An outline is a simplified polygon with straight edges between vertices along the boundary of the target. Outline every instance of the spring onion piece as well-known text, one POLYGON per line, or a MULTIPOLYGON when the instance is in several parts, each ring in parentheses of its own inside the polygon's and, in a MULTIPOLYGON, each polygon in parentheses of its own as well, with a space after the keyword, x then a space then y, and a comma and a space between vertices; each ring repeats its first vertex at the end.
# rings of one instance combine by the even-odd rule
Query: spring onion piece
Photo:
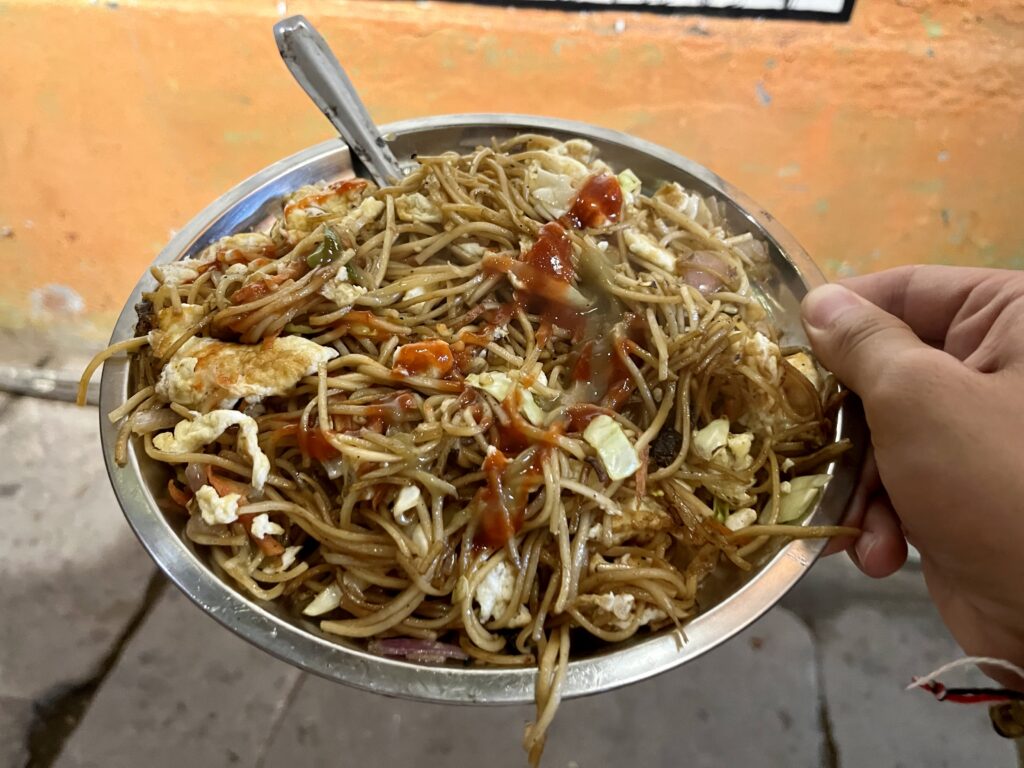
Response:
POLYGON ((640 179, 633 173, 631 169, 626 169, 616 176, 623 194, 631 195, 637 193, 641 190, 642 184, 640 179))
POLYGON ((333 228, 329 226, 325 226, 323 232, 324 236, 321 242, 314 251, 311 252, 307 258, 307 262, 310 267, 317 267, 331 262, 340 256, 344 249, 333 228))

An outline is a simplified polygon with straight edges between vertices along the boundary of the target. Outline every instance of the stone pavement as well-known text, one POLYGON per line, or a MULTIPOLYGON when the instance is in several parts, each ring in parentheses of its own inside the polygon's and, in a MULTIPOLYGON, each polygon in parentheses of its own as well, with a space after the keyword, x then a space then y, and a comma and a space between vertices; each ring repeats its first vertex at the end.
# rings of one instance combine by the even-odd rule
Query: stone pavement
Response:
MULTIPOLYGON (((451 707, 414 703, 365 694, 306 675, 249 646, 206 617, 160 577, 122 519, 100 460, 94 409, 0 395, 0 517, 5 535, 0 543, 0 767, 121 768, 342 765, 524 765, 519 742, 529 707, 451 707)), ((907 680, 959 655, 931 606, 914 567, 882 583, 861 578, 842 557, 822 562, 776 609, 736 639, 688 666, 626 689, 564 704, 551 733, 544 765, 558 768, 620 766, 896 768, 975 765, 998 768, 1016 765, 1011 745, 992 734, 985 709, 939 704, 923 693, 902 691, 907 680)), ((79 366, 82 353, 50 353, 0 337, 0 362, 79 366)))

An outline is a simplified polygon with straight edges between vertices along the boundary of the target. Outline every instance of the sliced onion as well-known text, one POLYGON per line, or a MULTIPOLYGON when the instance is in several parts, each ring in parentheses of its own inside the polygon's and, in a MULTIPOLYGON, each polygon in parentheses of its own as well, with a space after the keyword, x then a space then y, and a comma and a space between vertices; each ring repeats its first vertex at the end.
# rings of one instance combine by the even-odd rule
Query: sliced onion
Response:
POLYGON ((319 616, 337 608, 340 605, 342 594, 340 587, 335 583, 331 583, 316 596, 302 612, 306 616, 319 616))
POLYGON ((741 252, 755 264, 762 263, 768 258, 767 248, 763 242, 755 239, 751 239, 735 245, 736 250, 741 252))
POLYGON ((687 262, 683 278, 684 282, 695 288, 703 295, 718 291, 723 285, 722 281, 713 272, 724 274, 727 268, 721 259, 712 253, 705 251, 697 251, 687 262), (701 269, 698 267, 706 267, 714 272, 701 269))
POLYGON ((195 463, 189 462, 186 467, 185 474, 186 481, 190 489, 194 492, 198 492, 201 487, 206 484, 206 472, 204 464, 195 463))
POLYGON ((239 543, 243 542, 245 537, 235 537, 228 526, 221 524, 211 525, 205 522, 201 515, 191 515, 186 525, 186 534, 190 540, 202 544, 227 544, 227 540, 237 538, 239 543))
POLYGON ((329 478, 333 480, 342 476, 344 472, 344 466, 343 459, 340 457, 331 459, 323 460, 321 462, 329 478))
POLYGON ((155 408, 135 413, 131 419, 131 429, 134 434, 140 435, 174 427, 182 418, 168 408, 155 408))
POLYGON ((452 644, 411 638, 388 638, 379 640, 371 640, 368 644, 368 650, 372 653, 387 656, 401 657, 409 661, 424 663, 441 663, 449 659, 465 660, 469 657, 462 649, 452 644))

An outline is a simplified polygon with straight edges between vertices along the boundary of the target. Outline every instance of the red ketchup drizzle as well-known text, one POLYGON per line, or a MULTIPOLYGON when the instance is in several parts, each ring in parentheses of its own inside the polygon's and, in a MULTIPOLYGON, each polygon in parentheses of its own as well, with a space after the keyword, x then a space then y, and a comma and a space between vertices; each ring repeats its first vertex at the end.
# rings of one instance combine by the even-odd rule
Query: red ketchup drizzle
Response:
POLYGON ((605 337, 590 341, 583 345, 571 371, 570 378, 577 386, 580 397, 587 403, 600 403, 606 408, 618 411, 625 405, 633 391, 634 384, 624 360, 629 356, 631 344, 635 344, 637 338, 642 338, 642 321, 628 313, 623 317, 627 334, 626 338, 616 336, 611 342, 605 337))
POLYGON ((615 412, 611 409, 588 403, 579 403, 571 405, 566 408, 566 414, 568 417, 568 422, 566 426, 566 431, 570 433, 575 432, 582 432, 589 426, 590 422, 598 416, 603 414, 605 415, 614 416, 615 412))
POLYGON ((456 400, 460 409, 468 408, 475 422, 487 429, 491 424, 491 417, 487 414, 482 406, 475 390, 467 386, 456 400))
POLYGON ((608 221, 618 221, 622 207, 622 190, 615 176, 602 173, 589 176, 579 191, 569 212, 558 221, 545 224, 541 229, 536 242, 520 261, 498 258, 489 258, 484 265, 488 270, 513 274, 517 278, 516 303, 527 311, 540 316, 544 325, 555 325, 580 336, 585 329, 587 317, 593 309, 579 307, 571 303, 569 289, 575 282, 577 275, 572 259, 572 245, 565 228, 579 229, 599 226, 608 221))
POLYGON ((340 194, 344 194, 351 190, 362 189, 366 187, 368 183, 365 179, 359 178, 352 178, 350 179, 341 180, 331 183, 328 188, 340 194))
POLYGON ((614 175, 603 173, 590 176, 583 184, 570 210, 562 219, 563 223, 576 229, 593 228, 603 225, 607 221, 617 222, 622 208, 622 192, 618 180, 614 175))
POLYGON ((565 229, 559 222, 550 222, 542 227, 536 242, 520 261, 504 257, 486 257, 484 266, 487 271, 514 275, 518 283, 515 293, 516 304, 527 312, 539 315, 544 322, 578 333, 584 330, 586 318, 592 309, 576 307, 570 299, 570 288, 576 274, 572 262, 572 246, 565 229))
POLYGON ((367 428, 376 431, 383 431, 383 426, 393 426, 418 419, 419 410, 416 399, 410 392, 404 391, 365 406, 363 414, 367 417, 367 428))
MULTIPOLYGON (((486 347, 493 339, 494 334, 497 329, 506 326, 518 308, 514 301, 502 305, 497 309, 486 309, 479 305, 466 314, 468 324, 482 315, 487 319, 487 324, 480 333, 476 333, 464 327, 458 333, 451 347, 456 367, 460 373, 466 374, 470 373, 473 360, 478 355, 478 350, 486 347)), ((492 264, 488 268, 495 272, 502 271, 492 264)), ((506 265, 502 260, 501 265, 506 265)), ((508 260, 510 266, 512 260, 508 260)))
POLYGON ((233 305, 239 305, 251 302, 264 297, 272 291, 275 286, 271 279, 261 279, 249 283, 235 291, 231 296, 230 300, 233 305))
POLYGON ((293 200, 285 205, 284 212, 286 216, 297 208, 304 208, 310 205, 321 206, 335 196, 345 196, 350 192, 363 189, 368 183, 365 179, 353 178, 332 182, 323 193, 313 194, 293 200))
POLYGON ((514 455, 520 453, 531 445, 531 440, 513 422, 503 423, 499 420, 495 424, 498 435, 496 445, 500 451, 513 454, 514 455))
POLYGON ((445 341, 438 339, 434 339, 402 345, 395 352, 393 369, 395 373, 406 376, 426 376, 434 378, 441 378, 451 372, 454 366, 454 359, 452 350, 445 341))
POLYGON ((340 452, 325 438, 319 427, 318 417, 314 416, 311 424, 306 424, 304 420, 300 421, 297 438, 298 446, 301 452, 308 457, 317 460, 324 461, 333 459, 339 456, 340 452))
POLYGON ((415 398, 411 392, 404 391, 367 405, 364 413, 368 416, 382 418, 391 426, 415 419, 418 412, 418 406, 415 398))
POLYGON ((334 324, 336 328, 344 328, 348 335, 364 337, 379 342, 385 341, 395 336, 394 332, 383 326, 378 318, 372 312, 363 310, 353 310, 348 312, 334 324))
POLYGON ((482 467, 488 483, 478 494, 481 511, 479 524, 474 541, 479 546, 496 549, 505 545, 522 527, 528 495, 543 483, 542 464, 546 449, 538 449, 534 453, 529 464, 525 467, 513 465, 504 453, 498 450, 490 451, 484 461, 482 467))
POLYGON ((522 524, 523 510, 517 512, 514 498, 506 482, 505 472, 510 460, 501 452, 496 450, 489 452, 482 465, 487 481, 487 486, 478 493, 482 511, 478 530, 475 537, 478 544, 492 548, 500 548, 511 538, 522 524))
POLYGON ((592 374, 592 365, 594 350, 594 341, 588 341, 582 347, 571 372, 571 380, 574 382, 585 382, 590 381, 592 374))
POLYGON ((572 262, 572 252, 571 243, 562 224, 551 222, 542 227, 537 240, 532 247, 523 257, 523 262, 529 265, 545 276, 566 283, 575 281, 575 272, 572 262))
POLYGON ((482 466, 488 481, 487 486, 478 493, 481 509, 480 525, 475 540, 478 545, 489 547, 501 547, 521 528, 529 494, 543 485, 543 461, 562 432, 562 425, 556 424, 546 430, 537 430, 526 422, 519 413, 519 399, 514 392, 502 404, 501 409, 508 419, 504 424, 500 419, 495 425, 497 434, 496 449, 490 450, 482 466), (507 453, 519 454, 515 462, 510 464, 507 453))
POLYGON ((609 408, 618 411, 625 405, 633 391, 635 384, 623 360, 629 354, 625 343, 620 339, 616 339, 615 348, 611 357, 612 368, 609 385, 602 402, 609 408))

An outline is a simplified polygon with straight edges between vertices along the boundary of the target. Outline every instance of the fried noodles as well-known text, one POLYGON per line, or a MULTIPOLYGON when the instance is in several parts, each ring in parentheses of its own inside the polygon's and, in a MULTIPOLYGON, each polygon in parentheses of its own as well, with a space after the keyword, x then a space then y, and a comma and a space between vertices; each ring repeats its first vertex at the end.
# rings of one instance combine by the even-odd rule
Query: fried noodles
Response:
POLYGON ((697 612, 699 586, 716 569, 748 569, 773 537, 851 534, 848 528, 798 528, 828 477, 816 474, 846 447, 832 439, 839 390, 804 349, 784 348, 755 287, 769 275, 765 244, 728 226, 723 203, 668 183, 646 195, 630 170, 615 174, 585 141, 526 135, 472 152, 425 157, 398 186, 382 189, 358 179, 304 187, 285 198, 281 213, 263 231, 226 236, 193 258, 154 268, 157 287, 143 295, 136 338, 115 345, 93 362, 84 380, 110 354, 126 352, 134 362, 132 398, 110 416, 121 423, 116 459, 123 464, 133 435, 149 458, 169 464, 168 500, 188 520, 183 531, 236 586, 258 599, 283 601, 336 636, 370 639, 370 650, 419 662, 537 666, 537 719, 525 732, 530 761, 537 765, 567 672, 571 638, 583 632, 613 644, 640 632, 681 626, 697 612))

